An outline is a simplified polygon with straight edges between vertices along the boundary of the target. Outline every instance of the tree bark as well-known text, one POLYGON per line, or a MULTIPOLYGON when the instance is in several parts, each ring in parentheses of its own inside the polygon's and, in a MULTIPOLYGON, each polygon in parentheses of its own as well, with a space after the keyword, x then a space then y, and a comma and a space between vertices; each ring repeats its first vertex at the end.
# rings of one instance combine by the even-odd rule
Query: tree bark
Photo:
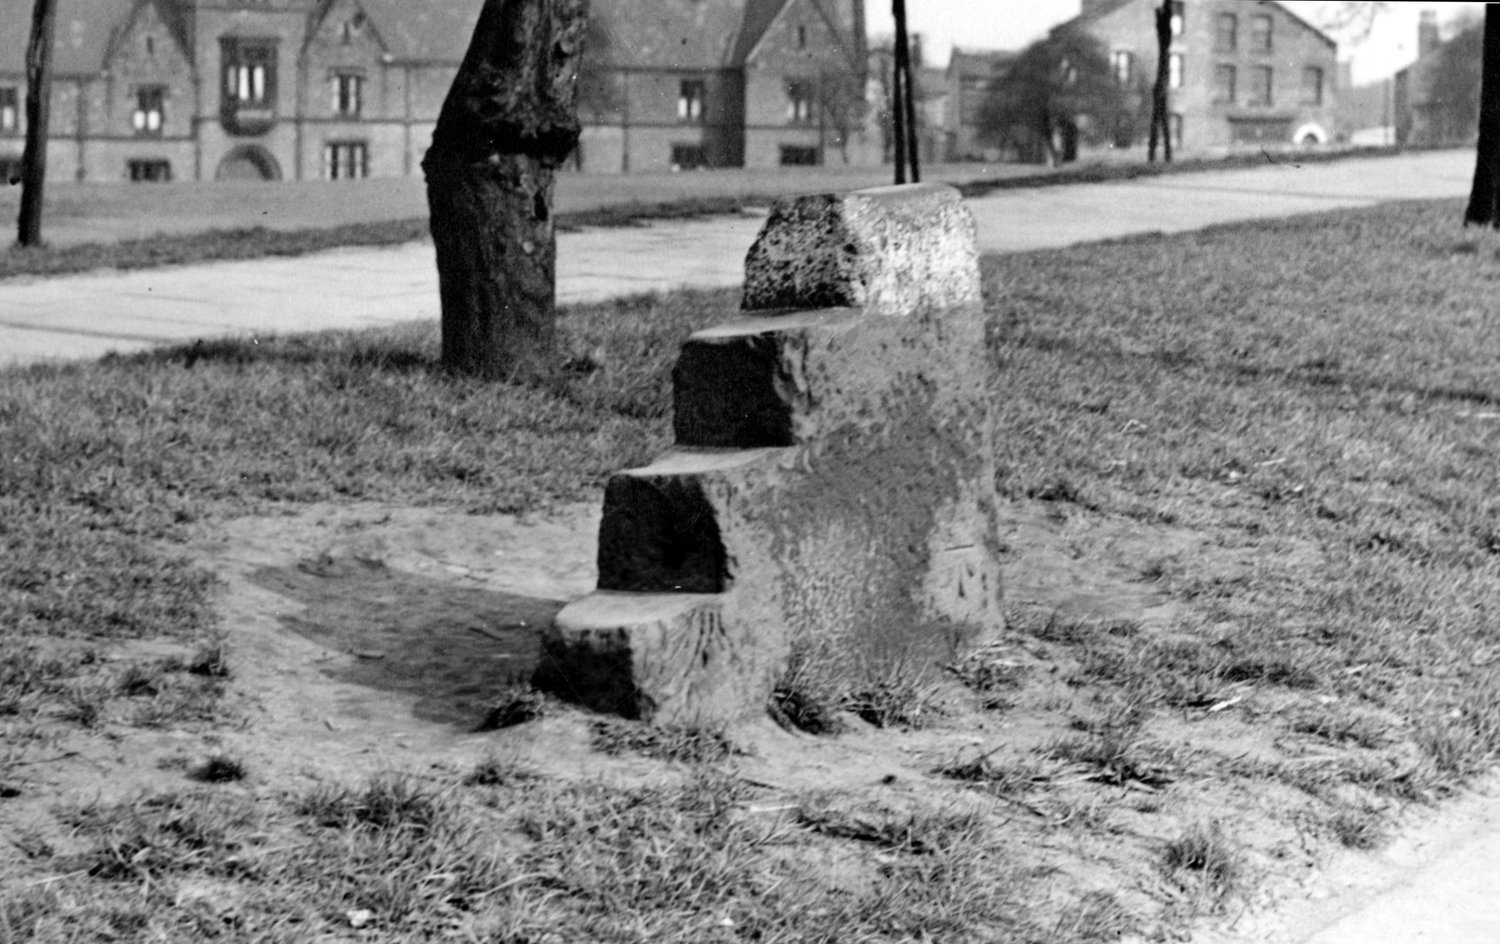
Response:
POLYGON ((439 278, 442 315, 442 364, 450 370, 493 379, 530 380, 550 376, 556 365, 555 298, 556 239, 552 213, 554 174, 577 145, 580 127, 577 115, 578 80, 589 0, 485 0, 472 41, 441 109, 430 148, 423 161, 439 278))
POLYGON ((32 247, 41 245, 41 228, 51 92, 51 73, 50 64, 56 16, 56 0, 35 0, 30 38, 26 56, 27 84, 26 109, 27 133, 22 162, 22 190, 18 218, 18 244, 23 247, 32 247))
MULTIPOLYGON (((920 183, 920 175, 913 75, 911 66, 910 47, 905 4, 905 0, 893 0, 893 15, 895 22, 895 50, 896 70, 900 80, 898 87, 901 92, 897 106, 904 120, 905 138, 897 144, 906 148, 907 160, 910 166, 911 182, 920 183)), ((898 183, 903 182, 898 168, 898 183)))
POLYGON ((894 135, 893 148, 894 166, 894 183, 898 185, 907 183, 906 160, 907 156, 906 137, 906 118, 903 71, 900 64, 899 51, 893 50, 892 65, 892 97, 891 104, 894 135))
POLYGON ((1168 110, 1172 8, 1172 0, 1163 0, 1161 7, 1155 11, 1155 26, 1158 49, 1157 71, 1152 96, 1152 112, 1148 150, 1148 162, 1155 162, 1158 140, 1162 141, 1164 162, 1172 162, 1172 146, 1168 110))
POLYGON ((1500 13, 1494 5, 1486 5, 1483 38, 1482 73, 1476 165, 1470 197, 1464 219, 1465 225, 1472 224, 1500 228, 1500 13))

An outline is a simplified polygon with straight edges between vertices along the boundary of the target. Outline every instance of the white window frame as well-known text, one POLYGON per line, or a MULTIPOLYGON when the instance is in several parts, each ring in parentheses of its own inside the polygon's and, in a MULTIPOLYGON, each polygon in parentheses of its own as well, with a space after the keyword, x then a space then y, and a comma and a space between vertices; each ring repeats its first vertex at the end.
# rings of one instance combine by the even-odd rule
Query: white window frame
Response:
POLYGON ((362 179, 368 177, 368 159, 369 153, 368 142, 360 140, 339 140, 325 142, 323 157, 324 179, 333 180, 362 179))

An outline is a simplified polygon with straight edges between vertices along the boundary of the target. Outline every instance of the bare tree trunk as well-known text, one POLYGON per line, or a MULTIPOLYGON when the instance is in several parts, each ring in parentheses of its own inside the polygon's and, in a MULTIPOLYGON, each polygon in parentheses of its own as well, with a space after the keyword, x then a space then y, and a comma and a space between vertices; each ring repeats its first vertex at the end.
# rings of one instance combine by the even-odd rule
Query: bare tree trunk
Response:
POLYGON ((1482 73, 1476 165, 1470 197, 1464 219, 1465 223, 1500 228, 1500 13, 1494 5, 1486 5, 1483 38, 1482 73))
POLYGON ((907 182, 906 161, 907 157, 906 134, 906 117, 903 74, 900 62, 899 50, 892 55, 892 94, 891 105, 894 134, 893 149, 894 165, 894 183, 899 185, 907 182))
POLYGON ((914 88, 907 23, 905 0, 893 0, 893 14, 895 21, 895 50, 896 70, 901 79, 900 86, 903 93, 897 106, 903 112, 905 131, 905 145, 911 172, 911 182, 916 183, 920 182, 917 127, 914 88))
POLYGON ((577 145, 580 129, 576 107, 580 64, 589 0, 485 0, 469 49, 440 112, 432 144, 423 161, 439 277, 442 314, 442 363, 451 370, 496 379, 534 379, 550 375, 555 365, 555 233, 551 211, 555 172, 577 145))
POLYGON ((56 18, 56 0, 35 0, 30 38, 26 56, 27 82, 26 112, 27 134, 22 163, 22 189, 18 220, 18 244, 23 247, 40 246, 48 129, 50 116, 51 82, 50 62, 56 18))
POLYGON ((1170 55, 1172 8, 1172 0, 1163 0, 1161 7, 1155 11, 1155 27, 1158 46, 1158 66, 1152 96, 1152 112, 1148 150, 1148 162, 1155 162, 1158 141, 1162 141, 1164 161, 1169 164, 1172 160, 1172 150, 1171 133, 1168 116, 1168 93, 1170 74, 1170 55))

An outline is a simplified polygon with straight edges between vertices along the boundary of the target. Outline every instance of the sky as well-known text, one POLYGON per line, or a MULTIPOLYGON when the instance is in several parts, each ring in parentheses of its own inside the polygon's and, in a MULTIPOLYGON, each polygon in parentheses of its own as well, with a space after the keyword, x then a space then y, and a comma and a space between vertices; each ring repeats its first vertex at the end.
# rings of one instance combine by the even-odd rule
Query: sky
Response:
MULTIPOLYGON (((1045 35, 1051 27, 1078 14, 1080 0, 906 0, 910 30, 923 36, 924 57, 929 65, 945 66, 951 47, 1017 49, 1045 35)), ((1390 2, 1375 22, 1368 37, 1357 45, 1342 42, 1341 57, 1351 60, 1356 85, 1382 79, 1415 59, 1418 12, 1425 8, 1438 9, 1440 21, 1447 21, 1463 7, 1482 9, 1483 3, 1390 2)), ((888 35, 895 32, 888 5, 884 0, 867 0, 867 23, 871 35, 888 35)), ((1309 21, 1316 21, 1320 11, 1339 4, 1317 0, 1293 0, 1284 4, 1309 21)))

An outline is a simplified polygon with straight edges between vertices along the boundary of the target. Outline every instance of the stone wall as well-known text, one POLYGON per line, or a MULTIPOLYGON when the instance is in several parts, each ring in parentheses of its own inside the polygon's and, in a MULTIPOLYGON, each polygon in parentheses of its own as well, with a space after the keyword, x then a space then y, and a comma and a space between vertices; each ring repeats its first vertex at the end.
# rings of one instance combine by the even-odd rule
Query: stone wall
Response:
POLYGON ((779 201, 747 258, 743 317, 691 336, 674 370, 676 448, 647 467, 619 473, 608 483, 600 535, 598 591, 564 609, 545 636, 538 684, 594 708, 671 724, 728 722, 759 714, 796 647, 820 651, 854 675, 879 673, 892 664, 946 660, 1002 623, 990 414, 994 380, 987 363, 973 220, 952 187, 916 185, 779 201))

